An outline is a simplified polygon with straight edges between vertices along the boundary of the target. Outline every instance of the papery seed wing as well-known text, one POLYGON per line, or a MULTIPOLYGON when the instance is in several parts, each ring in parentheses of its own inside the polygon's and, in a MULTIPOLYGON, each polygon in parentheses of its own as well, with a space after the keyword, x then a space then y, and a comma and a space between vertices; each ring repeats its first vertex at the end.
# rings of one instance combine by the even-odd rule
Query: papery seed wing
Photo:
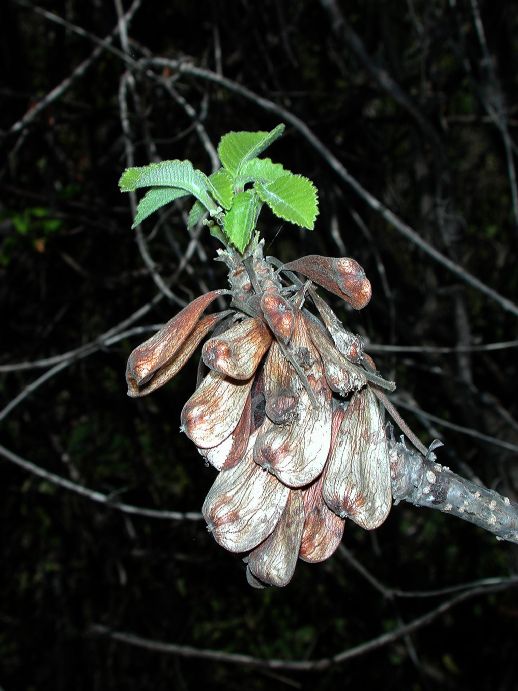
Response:
POLYGON ((251 550, 268 537, 275 527, 283 512, 290 490, 279 482, 274 476, 265 472, 252 461, 252 448, 250 443, 249 450, 241 462, 231 469, 221 471, 217 477, 206 498, 202 508, 202 513, 216 541, 227 550, 234 552, 242 552, 251 550))
MULTIPOLYGON (((324 501, 322 494, 323 474, 308 487, 302 491, 305 519, 299 557, 305 561, 314 563, 323 561, 331 556, 337 548, 341 541, 344 529, 344 520, 330 510, 324 501)), ((331 448, 333 448, 345 413, 344 407, 340 406, 333 411, 331 448)))
POLYGON ((260 362, 272 341, 272 335, 261 318, 248 318, 226 330, 224 334, 211 338, 204 344, 202 352, 203 361, 209 368, 226 376, 241 380, 246 380, 253 376, 260 362))
POLYGON ((329 386, 332 390, 343 396, 354 390, 358 390, 366 384, 367 380, 365 375, 361 369, 350 362, 340 353, 325 332, 316 319, 311 317, 308 313, 305 317, 309 334, 323 361, 326 379, 329 386))
POLYGON ((353 334, 345 329, 328 304, 313 291, 312 298, 321 316, 324 323, 334 342, 336 347, 346 358, 352 362, 359 362, 363 356, 364 343, 360 336, 353 334))
POLYGON ((224 290, 215 290, 198 297, 183 309, 152 337, 133 350, 129 357, 127 367, 127 377, 130 390, 142 386, 158 369, 171 360, 189 335, 205 309, 218 297, 229 292, 224 290))
POLYGON ((127 372, 128 392, 128 396, 133 397, 140 397, 145 396, 157 389, 174 377, 183 367, 189 359, 199 344, 213 328, 215 324, 230 314, 230 310, 224 312, 208 315, 202 318, 194 325, 193 329, 172 357, 172 359, 161 366, 152 374, 150 378, 146 378, 145 382, 139 386, 128 370, 127 372))
POLYGON ((201 455, 214 467, 218 470, 230 469, 236 465, 244 456, 246 452, 250 436, 251 420, 251 395, 249 394, 247 399, 240 419, 236 427, 227 438, 215 447, 205 449, 200 447, 198 449, 201 455))
POLYGON ((311 482, 322 472, 330 446, 330 400, 323 400, 315 411, 307 394, 303 389, 300 393, 295 416, 290 422, 280 425, 268 421, 263 424, 254 451, 254 458, 257 463, 277 476, 280 481, 292 487, 302 487, 311 482))
POLYGON ((270 419, 277 424, 282 424, 290 421, 296 414, 300 391, 302 387, 300 381, 293 368, 284 356, 278 343, 274 341, 268 353, 263 370, 265 402, 265 412, 270 419))
POLYGON ((354 394, 348 406, 335 443, 329 455, 323 476, 323 496, 330 509, 340 516, 349 518, 365 529, 372 529, 381 525, 389 513, 392 499, 390 471, 388 450, 383 422, 375 396, 367 387, 354 394))
POLYGON ((260 304, 262 312, 268 325, 276 338, 285 344, 289 342, 293 334, 295 322, 294 312, 290 302, 276 292, 272 290, 267 292, 263 293, 260 304))
POLYGON ((248 562, 248 568, 252 575, 264 583, 279 587, 287 585, 292 577, 296 566, 301 540, 304 522, 304 511, 301 491, 291 490, 284 510, 274 530, 266 540, 251 552, 248 562))
MULTIPOLYGON (((265 423, 261 429, 254 450, 254 458, 257 463, 272 472, 284 483, 292 487, 300 487, 308 484, 320 474, 324 466, 331 442, 331 392, 325 380, 319 355, 309 339, 301 314, 297 312, 297 318, 295 330, 291 345, 291 351, 301 362, 305 362, 305 368, 310 385, 318 405, 314 407, 306 390, 298 383, 298 376, 287 362, 291 375, 288 391, 300 386, 295 410, 284 424, 265 423)), ((265 393, 268 388, 267 370, 265 365, 265 393)), ((268 394, 266 397, 267 415, 269 410, 268 394)))
POLYGON ((181 415, 182 428, 190 439, 199 447, 208 448, 214 447, 227 438, 237 425, 240 419, 252 385, 252 379, 245 382, 228 379, 215 372, 210 371, 184 406, 181 415))
POLYGON ((361 309, 367 305, 371 297, 371 287, 363 269, 353 258, 333 258, 317 255, 309 255, 284 265, 283 269, 294 271, 299 273, 350 303, 354 309, 361 309))

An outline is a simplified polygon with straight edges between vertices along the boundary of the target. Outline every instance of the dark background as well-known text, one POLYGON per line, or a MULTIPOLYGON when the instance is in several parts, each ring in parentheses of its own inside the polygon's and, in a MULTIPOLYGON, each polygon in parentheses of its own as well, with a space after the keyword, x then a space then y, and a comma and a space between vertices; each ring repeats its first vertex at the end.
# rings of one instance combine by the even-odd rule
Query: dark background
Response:
MULTIPOLYGON (((134 333, 110 345, 100 336, 146 305, 150 308, 127 328, 161 324, 198 293, 227 284, 222 266, 212 261, 217 245, 206 231, 200 234, 201 250, 184 227, 186 205, 178 205, 144 224, 140 246, 136 243, 128 197, 118 193, 117 181, 128 160, 120 112, 125 103, 136 165, 167 158, 188 158, 208 173, 212 164, 198 133, 203 130, 214 143, 228 130, 267 130, 285 120, 287 134, 267 153, 291 170, 310 176, 319 188, 321 215, 312 233, 261 215, 267 251, 286 261, 308 253, 353 256, 366 268, 375 297, 365 312, 354 315, 332 301, 345 323, 378 345, 429 347, 427 352, 372 350, 383 373, 399 382, 395 402, 426 445, 440 437, 439 462, 516 500, 518 491, 518 421, 516 348, 489 350, 478 346, 515 339, 517 316, 430 257, 336 173, 299 125, 224 84, 166 64, 141 61, 160 56, 219 74, 297 116, 357 181, 442 254, 510 300, 518 302, 518 209, 513 210, 514 162, 518 122, 518 11, 514 2, 411 0, 170 2, 142 1, 128 28, 130 63, 124 60, 118 35, 91 60, 96 38, 105 38, 117 26, 117 2, 45 2, 46 16, 24 1, 0 5, 1 106, 0 237, 1 397, 5 406, 23 391, 27 394, 1 423, 1 444, 40 468, 130 504, 159 510, 198 511, 214 476, 178 429, 180 408, 195 387, 196 357, 168 387, 141 401, 127 399, 124 375, 127 354, 151 332, 134 333), (93 343, 82 355, 39 361, 93 343), (160 275, 172 293, 154 302, 160 275), (436 352, 434 348, 459 346, 469 352, 436 352), (35 389, 26 388, 47 372, 47 379, 35 389), (140 252, 154 265, 154 280, 140 252)), ((254 591, 246 584, 241 559, 218 548, 200 521, 171 521, 127 515, 65 490, 10 463, 3 452, 0 461, 1 502, 0 685, 6 690, 108 690, 320 688, 455 689, 517 689, 517 592, 505 584, 518 567, 516 548, 454 518, 400 504, 374 535, 348 524, 342 551, 322 565, 299 564, 293 581, 283 590, 254 591), (456 595, 443 589, 489 578, 503 580, 500 592, 483 592, 432 618, 428 625, 377 650, 320 671, 267 670, 231 660, 207 660, 134 647, 99 634, 94 624, 153 640, 269 659, 316 661, 394 631, 456 595), (389 587, 415 594, 390 596, 389 587)))

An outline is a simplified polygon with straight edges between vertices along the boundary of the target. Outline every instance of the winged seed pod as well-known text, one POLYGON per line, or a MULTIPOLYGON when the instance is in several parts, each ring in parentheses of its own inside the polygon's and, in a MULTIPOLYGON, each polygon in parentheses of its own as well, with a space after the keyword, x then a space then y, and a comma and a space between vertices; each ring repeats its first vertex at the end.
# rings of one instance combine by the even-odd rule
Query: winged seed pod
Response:
POLYGON ((240 419, 253 382, 252 378, 245 382, 228 379, 216 372, 210 371, 184 406, 181 415, 181 421, 182 429, 196 445, 205 448, 210 448, 216 446, 229 436, 237 425, 240 419))
POLYGON ((144 396, 166 383, 183 367, 203 339, 213 332, 202 348, 201 366, 209 368, 181 412, 181 428, 196 445, 201 456, 219 472, 201 508, 211 534, 226 550, 245 554, 247 582, 256 587, 287 585, 293 575, 297 560, 320 562, 331 556, 341 541, 346 517, 368 530, 381 525, 392 505, 387 445, 381 414, 370 386, 390 388, 363 350, 363 341, 346 329, 311 284, 313 280, 358 308, 368 301, 370 285, 355 260, 311 256, 284 265, 263 259, 263 242, 255 242, 244 258, 230 247, 217 257, 228 266, 230 290, 212 291, 196 299, 130 355, 127 369, 128 395, 144 396), (203 316, 203 312, 219 295, 231 296, 230 309, 203 316), (310 279, 298 292, 293 293, 293 269, 310 279), (314 315, 303 302, 309 294, 317 311, 314 315))
POLYGON ((247 569, 260 582, 280 587, 287 585, 291 579, 294 573, 300 548, 304 524, 304 507, 301 492, 296 490, 291 490, 282 514, 274 530, 266 540, 252 551, 248 558, 247 569))
POLYGON ((197 298, 183 309, 152 337, 133 350, 128 359, 126 373, 129 395, 138 396, 140 388, 157 372, 173 359, 183 343, 191 333, 203 312, 216 298, 228 292, 223 290, 215 290, 197 298))
POLYGON ((262 312, 265 319, 276 339, 286 344, 289 342, 293 334, 295 323, 295 318, 293 308, 288 301, 275 291, 270 290, 262 295, 260 303, 262 312))
POLYGON ((325 468, 323 479, 323 496, 330 509, 343 518, 349 518, 365 529, 374 529, 383 523, 390 511, 392 498, 389 456, 384 427, 376 397, 366 386, 362 391, 354 393, 345 411, 336 440, 325 468))
MULTIPOLYGON (((305 388, 300 389, 294 414, 290 420, 284 424, 266 422, 259 433, 254 450, 254 458, 257 463, 277 476, 280 481, 292 487, 301 487, 310 483, 322 472, 329 450, 331 439, 331 392, 325 380, 322 364, 318 353, 309 339, 302 313, 298 310, 291 346, 292 352, 303 364, 309 385, 315 396, 318 406, 314 407, 305 388)), ((290 378, 287 389, 293 391, 298 375, 289 363, 283 367, 283 375, 290 378)), ((266 403, 268 407, 268 378, 265 382, 266 403)))
POLYGON ((372 292, 370 283, 363 269, 353 258, 333 258, 317 255, 309 255, 284 265, 284 269, 297 272, 345 300, 355 309, 359 310, 366 306, 370 300, 372 292))
POLYGON ((285 507, 290 490, 272 475, 263 471, 258 465, 253 462, 252 453, 253 438, 251 438, 249 448, 241 462, 231 469, 221 471, 217 477, 206 498, 202 508, 202 512, 209 530, 220 545, 232 552, 244 552, 254 548, 272 533, 285 507))
POLYGON ((205 364, 213 370, 223 375, 240 380, 247 380, 251 378, 272 342, 272 336, 266 325, 259 317, 245 319, 227 330, 224 334, 209 339, 204 345, 202 351, 202 357, 205 364))
POLYGON ((208 448, 198 447, 198 450, 205 460, 218 470, 225 470, 234 467, 243 457, 247 449, 251 431, 252 400, 250 393, 245 403, 241 417, 235 428, 228 437, 215 447, 208 448))

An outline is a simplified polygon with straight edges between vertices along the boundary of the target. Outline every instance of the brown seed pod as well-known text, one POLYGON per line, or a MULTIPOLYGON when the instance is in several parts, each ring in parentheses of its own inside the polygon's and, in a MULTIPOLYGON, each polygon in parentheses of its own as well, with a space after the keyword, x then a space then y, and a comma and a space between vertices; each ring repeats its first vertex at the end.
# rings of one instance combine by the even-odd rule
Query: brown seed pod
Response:
POLYGON ((217 297, 229 293, 224 290, 215 290, 198 297, 183 309, 152 337, 133 350, 128 359, 126 374, 130 390, 135 391, 141 387, 162 367, 171 361, 191 332, 203 312, 217 297))
POLYGON ((202 358, 207 367, 223 375, 240 380, 248 380, 255 372, 261 360, 271 344, 272 336, 262 319, 258 318, 248 318, 234 325, 223 334, 209 339, 204 345, 202 351, 202 358))
POLYGON ((251 550, 268 537, 278 523, 288 499, 290 489, 283 485, 272 475, 264 471, 252 461, 252 448, 254 437, 250 439, 249 449, 242 461, 232 468, 219 473, 204 502, 202 512, 211 533, 220 545, 232 552, 243 552, 251 550))
POLYGON ((329 509, 322 496, 322 475, 306 489, 302 490, 305 519, 299 555, 302 560, 314 563, 324 561, 332 555, 340 544, 343 535, 345 521, 329 509))
POLYGON ((315 318, 310 318, 309 313, 304 316, 308 332, 323 361, 326 379, 330 388, 342 396, 346 395, 352 391, 360 389, 365 385, 367 380, 363 371, 345 358, 337 349, 324 330, 315 318))
POLYGON ((300 491, 290 490, 285 508, 275 528, 268 538, 250 553, 247 565, 247 570, 263 583, 279 587, 287 586, 292 577, 296 566, 301 540, 304 522, 304 512, 303 503, 300 491))
POLYGON ((272 289, 262 294, 260 304, 262 312, 267 323, 273 333, 277 339, 286 344, 289 342, 293 334, 295 319, 293 309, 289 301, 272 289))
POLYGON ((377 401, 370 388, 366 387, 360 391, 354 393, 347 408, 336 440, 327 460, 323 478, 323 497, 330 509, 343 518, 348 517, 365 529, 374 529, 383 523, 390 511, 392 498, 389 456, 384 427, 377 401))
POLYGON ((209 448, 204 448, 198 447, 199 453, 214 467, 218 470, 225 470, 234 467, 244 456, 246 452, 250 436, 251 426, 251 394, 249 394, 246 401, 240 420, 235 428, 228 437, 215 447, 209 448))
POLYGON ((181 414, 182 429, 197 446, 205 448, 212 448, 219 444, 228 437, 237 425, 240 419, 252 385, 253 378, 245 382, 228 379, 215 372, 210 371, 193 394, 185 404, 181 414))
POLYGON ((366 277, 363 268, 352 258, 333 258, 317 255, 309 255, 283 265, 283 269, 297 272, 345 300, 355 309, 361 309, 367 305, 370 300, 372 292, 370 283, 366 277))
POLYGON ((160 367, 139 386, 129 370, 129 361, 126 376, 128 387, 128 396, 133 397, 140 397, 145 396, 157 389, 174 377, 184 366, 205 336, 213 329, 214 325, 231 313, 230 310, 202 317, 194 326, 191 332, 176 351, 170 360, 160 367))

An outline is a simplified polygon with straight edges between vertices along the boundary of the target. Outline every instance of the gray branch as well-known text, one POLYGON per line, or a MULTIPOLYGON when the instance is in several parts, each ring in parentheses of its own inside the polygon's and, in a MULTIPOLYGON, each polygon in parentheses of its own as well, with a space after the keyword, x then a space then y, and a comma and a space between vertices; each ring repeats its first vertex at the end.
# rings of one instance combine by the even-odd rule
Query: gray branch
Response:
POLYGON ((432 508, 458 517, 495 534, 498 539, 505 540, 518 544, 518 504, 492 490, 464 478, 454 473, 448 468, 437 463, 433 452, 426 458, 414 451, 407 448, 403 443, 391 441, 391 460, 392 490, 395 503, 404 500, 418 507, 432 508))

